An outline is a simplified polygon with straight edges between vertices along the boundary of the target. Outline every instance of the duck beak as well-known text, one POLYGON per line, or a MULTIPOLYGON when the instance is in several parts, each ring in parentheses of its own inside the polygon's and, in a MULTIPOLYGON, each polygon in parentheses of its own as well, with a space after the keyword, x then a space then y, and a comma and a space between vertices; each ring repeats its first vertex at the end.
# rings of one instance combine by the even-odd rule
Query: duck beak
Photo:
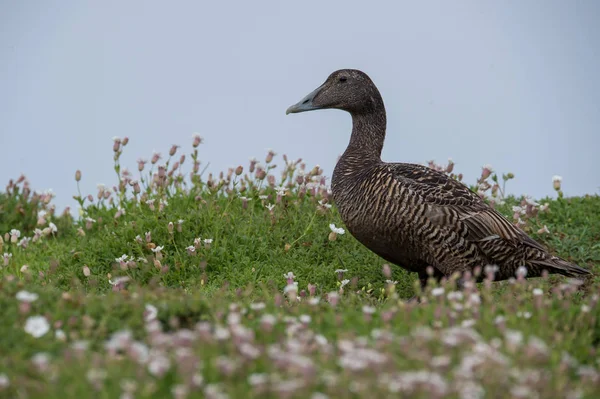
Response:
POLYGON ((286 111, 286 115, 292 113, 297 113, 304 112, 323 108, 313 104, 313 100, 315 97, 321 90, 323 86, 320 86, 297 103, 289 107, 286 111))

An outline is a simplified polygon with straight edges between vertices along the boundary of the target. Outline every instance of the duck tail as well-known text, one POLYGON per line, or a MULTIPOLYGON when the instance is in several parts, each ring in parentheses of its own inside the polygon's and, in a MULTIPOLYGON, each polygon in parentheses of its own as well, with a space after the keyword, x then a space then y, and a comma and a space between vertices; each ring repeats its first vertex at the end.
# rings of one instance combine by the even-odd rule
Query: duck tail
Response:
POLYGON ((555 273, 570 277, 576 278, 580 278, 592 275, 592 272, 575 264, 568 262, 565 260, 555 256, 550 256, 545 259, 534 260, 530 262, 542 269, 548 269, 551 273, 555 273))

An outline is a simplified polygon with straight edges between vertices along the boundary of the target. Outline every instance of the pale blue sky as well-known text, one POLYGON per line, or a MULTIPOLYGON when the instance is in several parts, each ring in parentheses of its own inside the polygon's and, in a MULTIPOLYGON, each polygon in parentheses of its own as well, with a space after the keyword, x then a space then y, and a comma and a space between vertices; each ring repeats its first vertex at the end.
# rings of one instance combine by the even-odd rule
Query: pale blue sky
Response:
POLYGON ((111 137, 130 136, 122 164, 135 171, 137 157, 149 158, 155 148, 165 154, 172 143, 191 149, 191 133, 198 132, 206 138, 200 156, 215 171, 246 162, 251 155, 263 159, 267 148, 323 166, 328 177, 349 140, 350 116, 337 110, 286 116, 285 109, 318 86, 334 69, 357 68, 369 73, 382 93, 388 110, 388 130, 383 160, 422 163, 432 158, 444 163, 451 156, 471 184, 485 162, 518 176, 508 189, 518 194, 527 193, 537 197, 552 193, 552 175, 562 175, 565 194, 599 193, 598 153, 600 148, 600 3, 596 1, 417 1, 411 2, 317 1, 241 1, 219 2, 195 1, 0 1, 0 143, 2 150, 0 184, 25 172, 35 189, 53 188, 59 206, 74 205, 71 195, 75 194, 74 170, 82 169, 84 194, 95 192, 97 183, 115 184, 111 137))

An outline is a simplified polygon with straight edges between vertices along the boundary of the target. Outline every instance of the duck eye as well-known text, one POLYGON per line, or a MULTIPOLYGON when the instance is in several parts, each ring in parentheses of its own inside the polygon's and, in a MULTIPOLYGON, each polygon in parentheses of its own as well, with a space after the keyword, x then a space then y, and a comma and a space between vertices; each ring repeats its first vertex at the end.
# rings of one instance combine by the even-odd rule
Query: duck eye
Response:
POLYGON ((341 76, 343 77, 339 77, 339 82, 343 82, 342 83, 347 81, 347 77, 341 76))

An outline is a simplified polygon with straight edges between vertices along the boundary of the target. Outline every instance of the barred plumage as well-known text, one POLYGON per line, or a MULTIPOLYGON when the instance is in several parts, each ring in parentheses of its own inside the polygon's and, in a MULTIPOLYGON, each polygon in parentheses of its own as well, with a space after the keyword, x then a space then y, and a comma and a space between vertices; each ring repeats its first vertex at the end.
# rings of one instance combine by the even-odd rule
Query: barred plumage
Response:
POLYGON ((543 271, 576 277, 591 274, 587 270, 548 253, 546 249, 492 208, 466 186, 442 173, 421 165, 382 162, 380 157, 385 136, 386 118, 384 103, 378 90, 367 75, 357 70, 340 70, 331 74, 323 84, 295 105, 288 108, 287 114, 327 108, 343 109, 352 115, 353 127, 349 145, 335 167, 332 179, 333 196, 343 220, 351 234, 367 247, 386 260, 418 274, 423 283, 427 278, 426 268, 430 265, 438 278, 488 265, 497 265, 496 280, 503 280, 514 276, 519 265, 528 268, 528 277, 539 277, 543 271))

